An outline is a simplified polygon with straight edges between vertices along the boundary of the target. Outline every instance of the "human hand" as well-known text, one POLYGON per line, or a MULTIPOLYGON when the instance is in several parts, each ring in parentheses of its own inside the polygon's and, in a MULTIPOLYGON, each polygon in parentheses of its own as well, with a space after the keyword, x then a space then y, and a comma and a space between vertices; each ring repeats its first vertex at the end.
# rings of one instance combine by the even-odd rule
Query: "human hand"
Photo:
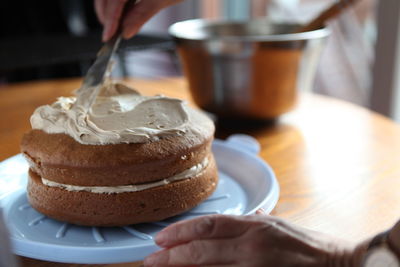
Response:
POLYGON ((215 215, 201 217, 176 223, 162 230, 156 237, 156 243, 163 249, 147 257, 144 262, 144 266, 272 266, 358 266, 361 257, 357 250, 361 249, 341 240, 335 239, 326 235, 295 226, 281 219, 271 216, 258 214, 249 216, 237 216, 215 215))
POLYGON ((122 28, 122 34, 123 38, 128 39, 138 32, 145 22, 148 20, 159 11, 164 8, 182 1, 183 0, 146 0, 136 1, 135 5, 130 5, 124 13, 125 13, 123 18, 122 15, 125 5, 128 5, 129 0, 95 0, 95 10, 100 22, 104 27, 102 39, 104 42, 109 40, 116 32, 119 26, 122 28))

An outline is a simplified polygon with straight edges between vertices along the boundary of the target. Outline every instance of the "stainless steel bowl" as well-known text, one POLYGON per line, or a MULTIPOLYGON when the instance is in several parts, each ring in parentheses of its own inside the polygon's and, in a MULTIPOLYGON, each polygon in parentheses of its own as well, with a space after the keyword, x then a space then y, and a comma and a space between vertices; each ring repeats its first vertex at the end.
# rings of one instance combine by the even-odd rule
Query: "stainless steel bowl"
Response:
POLYGON ((176 23, 170 27, 169 32, 174 37, 181 60, 184 72, 188 80, 190 90, 196 104, 202 108, 219 116, 239 118, 268 119, 275 118, 294 107, 299 89, 310 90, 312 86, 321 49, 329 32, 326 28, 302 33, 290 33, 299 25, 289 24, 274 24, 266 20, 254 20, 242 22, 222 21, 190 20, 176 23))

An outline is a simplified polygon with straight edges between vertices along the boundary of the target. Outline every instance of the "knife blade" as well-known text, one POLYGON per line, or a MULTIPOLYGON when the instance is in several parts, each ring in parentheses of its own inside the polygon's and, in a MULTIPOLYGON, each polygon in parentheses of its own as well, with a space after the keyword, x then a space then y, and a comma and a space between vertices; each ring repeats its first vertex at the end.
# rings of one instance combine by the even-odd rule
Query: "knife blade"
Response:
POLYGON ((88 111, 95 101, 100 91, 102 85, 106 76, 107 71, 111 72, 111 67, 112 63, 113 63, 111 59, 117 50, 118 47, 121 40, 121 35, 118 33, 103 45, 99 51, 97 55, 96 59, 90 68, 89 68, 82 85, 76 92, 77 96, 77 105, 84 107, 85 110, 88 111))
POLYGON ((104 44, 97 54, 96 60, 88 70, 83 82, 83 86, 92 87, 97 85, 103 82, 104 76, 110 65, 112 56, 114 55, 118 47, 121 40, 121 34, 116 35, 104 44))
MULTIPOLYGON (((96 59, 88 71, 84 78, 82 86, 76 91, 77 97, 77 104, 81 106, 88 112, 90 108, 94 103, 100 91, 102 85, 108 72, 111 73, 112 60, 111 59, 116 52, 118 48, 119 44, 121 40, 122 32, 121 25, 118 25, 117 30, 113 37, 108 41, 102 47, 97 54, 96 59)), ((129 7, 140 1, 129 0, 125 5, 121 15, 120 22, 123 21, 129 7)))

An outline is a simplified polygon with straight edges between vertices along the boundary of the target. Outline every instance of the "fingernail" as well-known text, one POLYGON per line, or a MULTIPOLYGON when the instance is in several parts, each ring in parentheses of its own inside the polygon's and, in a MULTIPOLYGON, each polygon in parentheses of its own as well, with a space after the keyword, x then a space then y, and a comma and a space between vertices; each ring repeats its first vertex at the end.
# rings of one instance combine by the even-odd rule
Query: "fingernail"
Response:
POLYGON ((265 214, 265 210, 262 208, 261 208, 257 210, 256 213, 257 214, 265 214))
POLYGON ((123 38, 125 39, 129 39, 131 36, 130 30, 125 28, 124 27, 122 34, 123 38))
POLYGON ((158 233, 155 238, 156 243, 161 246, 166 242, 167 236, 165 233, 165 232, 162 231, 158 233))
POLYGON ((144 266, 153 266, 161 263, 162 264, 166 264, 168 258, 167 251, 165 250, 159 250, 148 256, 144 259, 144 266))
POLYGON ((103 31, 102 37, 102 41, 105 42, 109 39, 109 28, 108 24, 106 24, 103 31))
POLYGON ((105 37, 107 37, 105 32, 103 31, 102 37, 102 41, 105 42, 107 41, 107 38, 105 37))
POLYGON ((151 255, 145 258, 143 263, 145 267, 146 266, 152 266, 155 264, 156 260, 156 257, 158 256, 154 256, 154 254, 151 255))

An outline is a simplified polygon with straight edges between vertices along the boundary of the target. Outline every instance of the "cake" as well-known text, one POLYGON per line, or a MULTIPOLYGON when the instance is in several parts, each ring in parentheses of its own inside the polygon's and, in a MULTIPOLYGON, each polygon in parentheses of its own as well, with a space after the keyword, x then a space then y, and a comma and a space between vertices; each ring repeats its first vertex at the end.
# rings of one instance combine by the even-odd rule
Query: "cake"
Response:
POLYGON ((122 84, 108 81, 97 92, 86 89, 77 90, 77 97, 61 97, 55 103, 37 108, 31 118, 32 130, 24 135, 21 144, 21 149, 30 166, 27 190, 28 200, 32 207, 51 218, 75 224, 93 226, 120 226, 139 223, 157 221, 182 213, 194 207, 208 197, 215 189, 218 181, 216 165, 211 150, 214 131, 213 122, 201 112, 188 106, 183 101, 163 96, 143 96, 122 84))

